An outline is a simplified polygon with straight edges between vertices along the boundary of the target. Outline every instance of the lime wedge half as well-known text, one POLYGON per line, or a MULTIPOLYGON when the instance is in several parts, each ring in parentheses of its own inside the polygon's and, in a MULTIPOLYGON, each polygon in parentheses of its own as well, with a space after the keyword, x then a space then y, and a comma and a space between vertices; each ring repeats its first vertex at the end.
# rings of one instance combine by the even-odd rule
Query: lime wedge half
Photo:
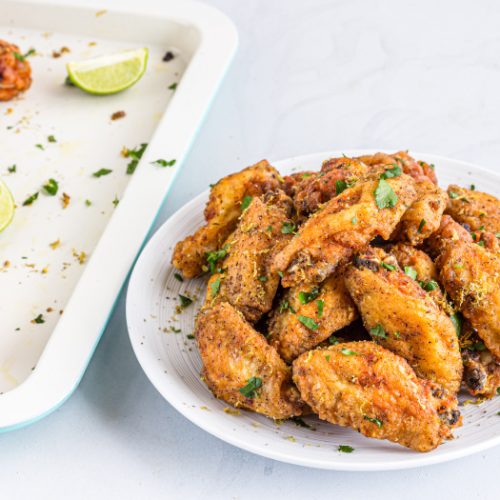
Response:
POLYGON ((4 182, 0 178, 0 232, 2 231, 9 225, 13 218, 15 209, 15 205, 13 197, 9 190, 4 182))
POLYGON ((85 91, 94 94, 103 95, 116 93, 128 88, 137 82, 142 76, 146 69, 148 57, 148 48, 140 48, 142 49, 132 50, 78 62, 71 62, 67 64, 67 70, 70 79, 73 84, 85 91))

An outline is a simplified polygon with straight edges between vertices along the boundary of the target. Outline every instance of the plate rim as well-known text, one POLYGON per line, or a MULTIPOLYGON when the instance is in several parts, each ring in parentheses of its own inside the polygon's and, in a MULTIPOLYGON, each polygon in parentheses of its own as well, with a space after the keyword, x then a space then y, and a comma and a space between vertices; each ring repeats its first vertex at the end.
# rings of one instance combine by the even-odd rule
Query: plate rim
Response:
MULTIPOLYGON (((189 413, 183 404, 172 395, 164 381, 170 376, 165 374, 160 378, 155 370, 148 363, 140 347, 140 332, 134 334, 131 307, 135 284, 139 280, 138 276, 146 260, 148 249, 164 238, 171 220, 190 213, 193 208, 208 197, 209 188, 188 201, 166 219, 149 240, 140 253, 131 274, 126 297, 126 319, 129 338, 135 355, 147 378, 164 399, 188 420, 203 430, 227 443, 254 454, 285 463, 324 470, 363 472, 402 470, 448 462, 487 450, 500 444, 500 435, 489 438, 481 442, 438 455, 415 453, 415 456, 403 461, 396 460, 380 461, 340 461, 332 455, 332 459, 325 460, 312 457, 302 458, 300 454, 292 455, 259 445, 238 437, 232 434, 224 433, 217 427, 210 424, 203 414, 189 413)), ((281 165, 309 160, 315 157, 329 158, 342 155, 357 156, 375 153, 378 149, 347 149, 342 151, 336 150, 298 155, 270 162, 274 166, 279 169, 281 165)), ((469 162, 438 155, 409 151, 413 157, 428 159, 437 163, 441 161, 450 162, 487 173, 497 177, 500 184, 500 174, 491 169, 469 162)))

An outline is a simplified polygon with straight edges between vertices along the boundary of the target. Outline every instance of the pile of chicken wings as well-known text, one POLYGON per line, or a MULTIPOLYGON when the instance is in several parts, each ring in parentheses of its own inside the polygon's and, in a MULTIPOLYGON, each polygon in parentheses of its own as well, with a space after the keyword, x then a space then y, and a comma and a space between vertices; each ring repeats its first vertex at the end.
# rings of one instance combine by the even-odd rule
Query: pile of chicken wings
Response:
POLYGON ((313 414, 333 424, 350 427, 369 437, 389 440, 418 451, 430 451, 452 436, 452 429, 462 424, 456 396, 461 387, 482 399, 491 398, 500 391, 500 201, 487 193, 452 185, 445 192, 437 184, 434 166, 412 158, 405 152, 356 157, 331 158, 323 162, 319 171, 306 171, 283 177, 266 160, 226 177, 213 186, 204 212, 206 224, 176 245, 171 262, 187 278, 209 275, 205 302, 196 319, 195 336, 203 363, 202 377, 215 396, 231 404, 278 420, 313 414))

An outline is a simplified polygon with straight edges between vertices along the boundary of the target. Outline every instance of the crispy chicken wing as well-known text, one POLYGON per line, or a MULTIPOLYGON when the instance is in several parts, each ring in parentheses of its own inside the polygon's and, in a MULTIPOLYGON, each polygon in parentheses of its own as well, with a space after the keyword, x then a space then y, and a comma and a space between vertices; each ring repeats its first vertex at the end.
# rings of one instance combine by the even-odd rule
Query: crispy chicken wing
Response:
POLYGON ((29 63, 26 58, 22 54, 18 46, 0 39, 0 101, 7 101, 12 99, 22 92, 27 90, 30 86, 32 82, 31 75, 31 68, 29 63))
POLYGON ((308 173, 302 174, 302 177, 295 187, 293 199, 296 210, 299 215, 310 214, 316 211, 320 206, 339 194, 347 187, 353 184, 368 173, 368 167, 362 163, 354 159, 343 157, 341 158, 332 158, 323 162, 320 172, 308 173))
POLYGON ((241 205, 245 197, 252 197, 259 196, 266 192, 276 190, 280 185, 280 175, 265 159, 264 160, 237 173, 226 176, 220 180, 212 187, 209 200, 204 211, 207 224, 199 229, 192 235, 177 243, 172 258, 172 265, 183 272, 185 278, 192 278, 202 273, 206 265, 206 254, 216 250, 221 247, 223 243, 236 227, 238 219, 241 214, 241 205))
POLYGON ((303 399, 322 419, 338 425, 352 427, 366 436, 381 439, 387 439, 420 452, 431 451, 445 439, 451 438, 451 428, 460 423, 460 415, 455 397, 430 381, 419 379, 405 360, 374 343, 365 341, 345 343, 304 353, 293 362, 293 378, 303 399))
POLYGON ((500 359, 496 357, 487 349, 468 320, 464 319, 462 322, 460 341, 464 366, 463 385, 471 395, 486 398, 490 398, 497 394, 497 390, 500 386, 500 359))
POLYGON ((435 184, 437 184, 437 179, 433 167, 425 162, 416 160, 403 150, 392 154, 380 153, 381 152, 371 155, 361 156, 357 158, 360 161, 371 167, 375 167, 381 165, 399 165, 407 175, 409 175, 418 182, 430 180, 435 184))
POLYGON ((406 359, 419 376, 426 378, 441 385, 451 392, 458 392, 462 376, 462 364, 456 330, 451 320, 415 280, 401 271, 382 249, 372 249, 354 259, 353 265, 346 270, 346 285, 361 314, 365 326, 375 340, 385 347, 406 359))
POLYGON ((244 210, 236 230, 228 239, 222 250, 215 253, 215 258, 225 254, 225 259, 214 262, 209 255, 215 270, 220 269, 211 276, 207 289, 206 303, 210 305, 223 301, 228 302, 241 311, 248 321, 257 322, 262 315, 270 310, 278 287, 280 278, 277 272, 271 270, 271 263, 275 253, 281 249, 293 235, 282 233, 283 226, 292 223, 289 219, 292 208, 292 200, 282 191, 268 193, 259 198, 254 197, 248 208, 244 210))
POLYGON ((417 197, 411 176, 403 175, 385 180, 367 180, 347 189, 324 205, 322 209, 311 216, 299 229, 297 234, 274 259, 275 268, 284 274, 282 281, 283 286, 288 287, 302 283, 319 283, 334 272, 338 266, 347 262, 352 255, 364 247, 378 235, 385 239, 389 237, 404 213, 417 197), (378 202, 388 202, 388 198, 380 200, 381 188, 392 199, 385 205, 378 202), (375 195, 379 196, 377 203, 375 195))
POLYGON ((285 419, 302 414, 305 405, 301 400, 298 392, 291 379, 291 370, 279 356, 273 347, 268 344, 263 336, 252 328, 235 308, 227 303, 220 303, 213 307, 202 311, 197 318, 195 330, 195 334, 203 364, 203 378, 216 397, 236 406, 255 411, 275 419, 285 419))
POLYGON ((439 254, 436 264, 439 269, 440 280, 455 306, 471 323, 487 347, 496 357, 500 357, 500 256, 487 250, 481 245, 474 243, 470 234, 449 216, 444 216, 439 231, 430 239, 429 243, 432 249, 439 254))
POLYGON ((452 216, 454 220, 460 223, 465 224, 474 232, 484 230, 494 233, 500 232, 500 200, 492 195, 474 190, 470 190, 454 185, 448 186, 449 202, 445 213, 452 216))
POLYGON ((268 341, 274 346, 285 361, 290 362, 304 352, 313 348, 329 337, 333 333, 353 322, 358 316, 356 308, 345 287, 343 273, 341 272, 329 278, 319 286, 300 286, 289 288, 284 295, 279 305, 273 312, 269 326, 269 332, 268 341))
POLYGON ((448 196, 446 192, 429 180, 415 183, 415 187, 417 192, 417 198, 408 210, 406 211, 397 227, 392 239, 396 239, 406 241, 415 246, 419 245, 433 233, 439 229, 441 218, 448 202, 448 196))

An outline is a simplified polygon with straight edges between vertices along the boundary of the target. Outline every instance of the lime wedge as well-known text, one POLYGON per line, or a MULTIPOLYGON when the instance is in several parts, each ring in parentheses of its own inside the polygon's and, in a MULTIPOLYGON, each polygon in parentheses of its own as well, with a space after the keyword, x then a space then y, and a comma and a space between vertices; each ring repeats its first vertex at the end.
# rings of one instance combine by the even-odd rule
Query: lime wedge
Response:
POLYGON ((4 182, 0 178, 0 232, 2 231, 9 225, 13 218, 15 209, 15 205, 13 197, 11 193, 4 182))
POLYGON ((73 84, 85 91, 94 94, 103 95, 116 93, 128 88, 137 82, 142 76, 146 69, 148 57, 148 48, 142 48, 78 62, 71 62, 67 64, 67 69, 69 78, 73 84))

